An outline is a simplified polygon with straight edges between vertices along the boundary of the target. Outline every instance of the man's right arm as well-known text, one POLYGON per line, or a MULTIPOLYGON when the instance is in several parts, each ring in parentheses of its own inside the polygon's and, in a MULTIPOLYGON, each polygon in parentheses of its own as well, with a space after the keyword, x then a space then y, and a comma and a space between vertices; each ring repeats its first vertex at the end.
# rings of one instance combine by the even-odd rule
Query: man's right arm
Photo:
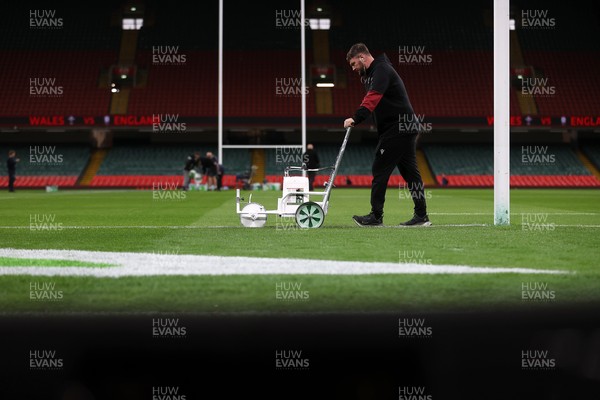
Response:
POLYGON ((390 83, 390 76, 384 65, 380 65, 373 72, 373 80, 369 90, 363 99, 362 103, 356 111, 353 117, 356 125, 367 119, 377 106, 384 94, 387 90, 390 83))
POLYGON ((365 96, 361 104, 353 116, 354 124, 358 124, 362 122, 368 118, 376 107, 383 96, 383 93, 378 93, 380 92, 374 90, 370 90, 365 96))

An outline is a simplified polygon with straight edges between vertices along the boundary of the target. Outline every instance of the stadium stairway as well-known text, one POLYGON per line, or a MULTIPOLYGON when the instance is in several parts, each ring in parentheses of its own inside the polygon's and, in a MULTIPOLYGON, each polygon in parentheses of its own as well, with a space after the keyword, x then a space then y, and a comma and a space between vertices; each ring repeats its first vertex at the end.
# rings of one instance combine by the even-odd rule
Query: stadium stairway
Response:
MULTIPOLYGON (((510 52, 511 68, 521 68, 526 66, 520 43, 517 30, 510 30, 510 52)), ((521 113, 523 115, 537 115, 538 113, 536 104, 533 96, 523 95, 521 91, 516 90, 516 95, 521 113)))
POLYGON ((112 94, 110 106, 110 111, 111 115, 120 114, 127 114, 128 105, 130 93, 131 93, 131 89, 127 88, 123 88, 118 92, 112 94))
POLYGON ((579 149, 575 151, 578 158, 582 164, 592 175, 596 177, 596 179, 600 180, 600 172, 598 169, 584 153, 579 149))
POLYGON ((420 171, 424 186, 429 187, 437 186, 437 183, 432 172, 427 159, 424 152, 420 148, 417 151, 417 163, 420 171))
POLYGON ((252 166, 256 166, 257 168, 252 179, 254 183, 255 182, 259 182, 259 183, 264 181, 265 175, 266 157, 264 149, 253 149, 251 156, 252 162, 252 166))
POLYGON ((105 158, 107 153, 107 149, 95 149, 90 156, 87 164, 77 181, 77 185, 85 186, 89 186, 92 180, 98 171, 102 163, 105 158))

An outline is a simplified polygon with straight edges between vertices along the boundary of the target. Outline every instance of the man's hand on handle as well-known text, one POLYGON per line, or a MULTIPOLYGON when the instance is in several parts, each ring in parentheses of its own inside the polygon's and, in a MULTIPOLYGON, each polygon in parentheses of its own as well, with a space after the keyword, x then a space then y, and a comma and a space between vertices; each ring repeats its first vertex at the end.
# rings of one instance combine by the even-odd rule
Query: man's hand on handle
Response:
POLYGON ((344 121, 344 128, 353 127, 355 123, 354 119, 353 118, 349 118, 344 121))

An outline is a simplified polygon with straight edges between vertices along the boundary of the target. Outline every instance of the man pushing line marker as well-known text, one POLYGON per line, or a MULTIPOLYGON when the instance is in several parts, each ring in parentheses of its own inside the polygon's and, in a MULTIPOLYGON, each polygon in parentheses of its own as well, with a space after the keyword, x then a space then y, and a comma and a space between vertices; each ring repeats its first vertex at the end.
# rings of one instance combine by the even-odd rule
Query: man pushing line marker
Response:
POLYGON ((415 115, 403 82, 385 53, 374 58, 364 43, 357 43, 350 48, 346 58, 352 70, 358 73, 367 93, 353 117, 344 120, 344 128, 357 125, 373 114, 379 138, 372 167, 371 212, 364 216, 353 216, 353 220, 360 226, 383 226, 383 214, 385 198, 389 177, 396 167, 408 185, 414 204, 414 213, 412 218, 399 226, 427 226, 432 225, 427 214, 424 187, 416 159, 416 142, 423 125, 415 115))

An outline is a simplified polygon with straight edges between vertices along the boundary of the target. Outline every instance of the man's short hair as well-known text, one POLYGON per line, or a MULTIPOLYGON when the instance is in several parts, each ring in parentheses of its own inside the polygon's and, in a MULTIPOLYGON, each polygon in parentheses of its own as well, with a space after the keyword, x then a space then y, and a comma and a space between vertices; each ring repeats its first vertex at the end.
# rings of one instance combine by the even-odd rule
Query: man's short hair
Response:
POLYGON ((359 55, 360 54, 370 55, 370 53, 367 47, 364 43, 355 43, 350 49, 347 54, 346 59, 348 61, 353 58, 359 55))

